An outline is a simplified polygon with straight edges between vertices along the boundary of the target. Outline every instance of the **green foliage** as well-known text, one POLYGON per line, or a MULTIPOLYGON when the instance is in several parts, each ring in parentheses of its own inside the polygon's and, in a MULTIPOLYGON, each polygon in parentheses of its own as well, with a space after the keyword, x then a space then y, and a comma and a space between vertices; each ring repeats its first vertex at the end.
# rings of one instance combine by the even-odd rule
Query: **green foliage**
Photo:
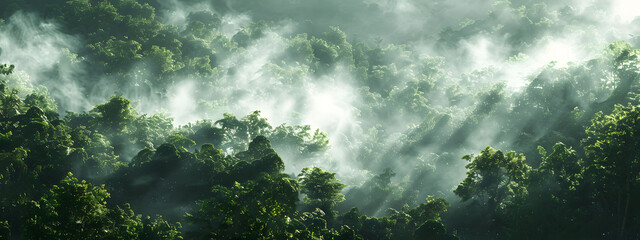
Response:
POLYGON ((450 204, 441 198, 434 198, 430 196, 426 199, 426 203, 423 203, 416 207, 408 211, 408 213, 417 223, 428 221, 441 221, 441 215, 445 213, 450 204))
POLYGON ((249 140, 272 128, 265 119, 260 117, 260 111, 254 111, 254 112, 246 116, 239 120, 232 114, 224 114, 224 118, 217 121, 214 123, 220 125, 222 129, 226 134, 226 141, 227 143, 225 147, 231 147, 235 150, 244 149, 249 140))
POLYGON ((541 146, 540 148, 543 159, 537 172, 554 176, 556 181, 561 185, 561 189, 568 190, 575 189, 580 182, 583 166, 582 160, 577 155, 576 151, 568 147, 562 143, 558 143, 552 147, 553 152, 547 155, 545 150, 541 146))
MULTIPOLYGON (((479 11, 464 17, 440 15, 441 2, 411 2, 393 9, 378 1, 326 2, 285 1, 186 1, 186 5, 215 11, 187 8, 184 12, 174 9, 178 4, 146 0, 103 0, 35 1, 9 0, 0 11, 2 18, 19 9, 29 9, 57 22, 44 24, 81 40, 82 45, 62 51, 74 60, 58 62, 35 73, 18 71, 11 65, 0 65, 0 238, 49 238, 164 239, 179 238, 179 227, 164 220, 138 217, 131 209, 151 215, 160 213, 175 222, 188 210, 194 238, 271 239, 455 239, 443 226, 459 230, 464 237, 476 239, 589 239, 598 236, 607 239, 639 239, 637 202, 640 198, 639 162, 637 154, 638 50, 632 48, 637 39, 610 43, 601 55, 582 63, 551 63, 523 79, 513 79, 511 68, 518 71, 536 57, 530 48, 549 45, 557 33, 589 35, 600 28, 592 22, 608 10, 599 8, 602 3, 589 3, 516 0, 477 4, 479 11), (164 101, 182 78, 196 81, 199 115, 240 110, 236 99, 291 93, 294 100, 292 116, 308 114, 310 101, 305 94, 330 86, 347 84, 350 97, 336 101, 349 107, 349 127, 342 118, 334 130, 338 156, 328 156, 329 135, 308 125, 271 125, 257 110, 241 118, 227 113, 219 120, 205 120, 175 128, 170 116, 137 114, 129 99, 117 96, 85 113, 68 112, 59 120, 58 102, 70 77, 69 69, 85 69, 77 86, 88 94, 98 93, 105 84, 128 96, 155 96, 164 101), (316 168, 303 168, 298 183, 280 174, 286 167, 280 153, 294 170, 313 164, 335 166, 335 161, 354 159, 371 178, 343 195, 344 186, 333 173, 316 168), (432 194, 448 196, 461 166, 458 155, 489 144, 523 153, 505 153, 488 147, 477 156, 468 155, 467 176, 453 192, 464 200, 451 206, 441 198, 428 197, 424 204, 416 201, 432 194), (486 50, 509 61, 480 69, 468 69, 479 64, 473 55, 486 50), (418 25, 427 31, 409 31, 416 26, 414 11, 442 19, 441 23, 418 25), (271 46, 273 38, 286 48, 266 56, 260 47, 271 46), (251 22, 236 19, 238 11, 261 21, 251 22), (66 176, 69 171, 103 188, 66 176), (104 204, 110 190, 117 208, 104 204), (299 23, 295 29, 281 28, 288 20, 299 23), (296 206, 299 192, 306 195, 304 205, 296 206), (31 85, 35 81, 57 87, 48 89, 31 85), (514 81, 523 81, 521 91, 512 91, 514 81), (247 79, 239 71, 248 70, 256 74, 247 79), (364 34, 379 29, 380 39, 364 34), (399 28, 395 19, 412 20, 399 28), (343 214, 336 212, 359 206, 343 214)), ((20 32, 0 19, 0 29, 9 35, 20 32)), ((576 43, 581 50, 597 48, 588 37, 586 43, 576 43)), ((22 37, 17 49, 32 45, 22 37)))
POLYGON ((150 221, 148 219, 144 222, 130 210, 128 205, 111 209, 106 206, 106 199, 110 196, 103 186, 95 186, 84 181, 79 181, 70 174, 57 185, 55 185, 39 200, 31 203, 25 219, 25 238, 30 239, 146 239, 151 236, 160 237, 155 239, 181 239, 179 232, 180 225, 174 225, 163 222, 168 227, 164 228, 158 226, 161 219, 150 221))
POLYGON ((312 37, 310 40, 310 44, 313 51, 314 56, 321 66, 327 67, 333 64, 337 59, 339 55, 335 47, 334 47, 321 38, 312 37))
POLYGON ((11 233, 9 223, 6 221, 2 221, 4 222, 0 222, 0 239, 5 240, 11 239, 11 233))
POLYGON ((397 184, 392 183, 391 179, 397 174, 389 168, 385 168, 380 174, 376 175, 358 187, 353 187, 344 194, 350 197, 344 200, 345 201, 337 205, 336 209, 343 210, 354 207, 356 207, 364 212, 374 212, 380 209, 395 208, 399 209, 406 204, 416 205, 413 200, 418 200, 405 198, 412 190, 406 190, 397 184))
POLYGON ((530 168, 525 162, 525 157, 521 154, 517 154, 514 152, 509 152, 505 154, 487 146, 478 156, 467 155, 462 158, 471 162, 465 167, 468 169, 467 176, 459 186, 455 189, 454 193, 459 196, 465 201, 474 198, 487 197, 487 206, 490 211, 498 211, 501 205, 515 194, 523 190, 521 184, 526 178, 530 168))
POLYGON ((198 21, 204 24, 207 28, 211 28, 215 29, 219 28, 221 24, 221 20, 218 15, 210 11, 197 11, 199 12, 194 12, 190 13, 187 17, 190 22, 198 21))
POLYGON ((204 162, 208 167, 206 168, 212 169, 216 172, 221 172, 229 166, 229 162, 225 159, 223 154, 221 150, 216 149, 212 144, 206 144, 202 145, 197 155, 198 159, 204 162))
POLYGON ((25 106, 30 108, 35 107, 39 108, 43 110, 47 116, 51 116, 56 115, 57 117, 58 108, 55 100, 50 97, 48 93, 46 88, 41 88, 38 92, 34 92, 30 94, 25 97, 24 102, 25 106))
POLYGON ((396 67, 393 64, 389 66, 383 66, 377 65, 373 66, 371 71, 369 72, 369 76, 368 81, 365 85, 369 87, 370 91, 381 94, 382 97, 387 97, 392 89, 394 83, 393 79, 396 77, 397 71, 396 67))
POLYGON ((220 147, 224 141, 225 133, 221 128, 215 127, 212 121, 206 120, 198 121, 194 124, 189 124, 183 127, 186 128, 184 135, 188 135, 188 137, 196 142, 196 145, 201 145, 207 143, 220 147))
POLYGON ((623 106, 617 105, 611 115, 596 114, 592 121, 590 126, 586 129, 587 137, 584 141, 586 148, 587 155, 591 161, 589 164, 598 169, 604 174, 611 176, 611 179, 620 184, 615 187, 620 188, 628 184, 632 184, 637 180, 637 176, 640 172, 640 155, 636 154, 635 147, 638 144, 636 136, 640 130, 640 111, 637 106, 623 106))
POLYGON ((8 119, 15 116, 20 114, 21 112, 22 99, 18 95, 19 91, 16 89, 5 89, 5 85, 2 83, 0 83, 0 103, 3 103, 0 107, 0 116, 4 119, 8 119))
POLYGON ((24 160, 28 153, 25 149, 21 148, 15 148, 12 152, 8 153, 1 153, 0 158, 0 176, 0 184, 5 185, 10 184, 12 179, 19 179, 23 177, 27 172, 28 168, 24 160))
POLYGON ((637 218, 635 205, 629 204, 638 198, 638 175, 640 171, 637 167, 635 151, 632 146, 637 145, 635 135, 639 127, 637 123, 640 118, 638 107, 617 105, 609 116, 598 112, 586 129, 586 136, 582 141, 584 148, 584 154, 579 153, 562 143, 555 144, 550 153, 543 147, 538 147, 542 160, 538 168, 531 169, 524 162, 524 157, 513 152, 505 154, 488 147, 478 157, 464 156, 469 161, 467 177, 454 192, 465 201, 471 199, 486 199, 489 212, 492 216, 493 223, 487 226, 496 238, 502 234, 506 234, 507 238, 555 237, 572 238, 583 238, 597 234, 603 234, 613 238, 627 238, 639 234, 632 226, 637 218))
POLYGON ((329 140, 327 134, 317 129, 311 134, 311 129, 309 125, 299 126, 287 126, 283 124, 274 129, 269 135, 269 137, 274 144, 274 146, 278 151, 282 151, 290 153, 299 154, 299 158, 305 158, 312 157, 329 149, 329 140))
POLYGON ((196 228, 187 234, 188 238, 199 239, 282 239, 291 237, 292 232, 288 232, 289 222, 295 211, 295 204, 298 199, 298 187, 295 181, 285 176, 281 176, 277 175, 267 175, 256 181, 249 181, 243 184, 237 183, 228 188, 220 186, 213 187, 214 198, 208 200, 198 201, 199 209, 194 213, 189 213, 185 217, 189 223, 194 224, 196 228))
POLYGON ((636 106, 625 106, 617 105, 610 115, 599 113, 593 118, 590 126, 586 128, 587 138, 583 140, 587 158, 585 176, 587 185, 592 194, 599 197, 596 201, 597 205, 602 207, 604 212, 615 220, 616 235, 621 238, 638 233, 631 229, 630 221, 638 218, 636 206, 629 204, 639 199, 640 179, 640 156, 637 152, 636 147, 639 143, 637 137, 640 132, 640 108, 636 106))
POLYGON ((561 143, 557 143, 552 149, 552 153, 546 153, 543 147, 539 147, 543 159, 538 169, 532 169, 526 182, 526 191, 520 193, 516 200, 506 207, 505 220, 510 222, 509 227, 515 230, 509 232, 509 237, 516 238, 528 238, 532 236, 547 237, 575 238, 589 235, 582 225, 587 223, 576 224, 576 221, 581 221, 584 217, 578 218, 582 206, 580 189, 583 178, 583 169, 582 162, 576 151, 561 143), (547 209, 541 212, 537 209, 547 209))
POLYGON ((353 230, 356 234, 360 235, 365 239, 425 239, 421 236, 437 236, 437 239, 457 239, 457 237, 446 231, 441 221, 441 215, 445 213, 449 205, 443 198, 438 198, 428 197, 425 202, 414 208, 410 208, 406 205, 397 210, 392 208, 388 209, 388 216, 377 218, 370 218, 360 214, 358 208, 353 208, 349 211, 338 217, 339 222, 353 230), (425 223, 428 226, 440 226, 438 227, 425 227, 425 223))
POLYGON ((238 46, 246 48, 254 41, 264 36, 264 32, 268 29, 268 25, 263 21, 251 22, 248 26, 243 28, 231 38, 233 41, 237 42, 238 46))
POLYGON ((344 195, 340 193, 342 189, 346 187, 346 185, 339 182, 339 180, 335 178, 335 173, 328 172, 317 167, 309 168, 307 167, 302 169, 300 174, 298 175, 301 193, 306 194, 304 201, 306 203, 319 208, 328 214, 332 214, 332 209, 335 204, 344 201, 344 195))
POLYGON ((178 134, 173 134, 175 135, 168 136, 166 141, 171 144, 177 147, 183 148, 183 150, 185 150, 192 147, 197 144, 192 140, 182 135, 178 134))
MULTIPOLYGON (((30 196, 48 185, 58 182, 73 167, 74 159, 70 153, 75 150, 72 146, 73 142, 69 133, 70 129, 53 116, 50 120, 41 109, 36 107, 32 107, 23 114, 19 114, 9 119, 4 119, 0 125, 0 166, 3 166, 0 170, 0 190, 2 190, 2 205, 6 206, 13 203, 23 196, 30 196)), ((24 106, 17 105, 22 109, 24 106)))
POLYGON ((59 185, 54 185, 53 188, 38 201, 33 203, 29 213, 26 218, 25 231, 26 237, 30 239, 59 239, 64 238, 87 239, 98 239, 102 237, 104 230, 102 229, 108 211, 105 200, 110 196, 103 187, 99 187, 89 184, 84 181, 80 182, 75 178, 70 175, 61 181, 59 185))
POLYGON ((143 58, 140 52, 142 45, 134 40, 118 40, 114 38, 110 38, 110 39, 92 44, 88 47, 94 51, 95 51, 95 55, 101 58, 105 59, 105 66, 109 68, 117 68, 122 67, 126 65, 134 60, 143 58))
POLYGON ((139 145, 147 147, 153 147, 162 143, 169 134, 172 134, 173 124, 173 119, 161 114, 156 114, 151 116, 143 115, 139 115, 132 119, 132 123, 127 126, 126 131, 127 138, 131 139, 139 145))
POLYGON ((64 119, 71 127, 78 128, 84 128, 88 130, 97 132, 104 136, 110 143, 113 148, 114 154, 122 160, 127 161, 140 149, 146 147, 153 147, 164 142, 169 135, 173 134, 172 130, 173 128, 172 119, 160 114, 151 116, 143 115, 138 115, 131 105, 130 100, 119 96, 112 96, 108 103, 96 105, 89 113, 76 113, 68 112, 64 119))
POLYGON ((415 233, 414 236, 415 239, 434 239, 441 240, 454 239, 458 239, 455 237, 447 234, 444 226, 441 222, 431 221, 427 221, 418 228, 415 233))
POLYGON ((105 127, 109 130, 114 131, 122 131, 129 121, 131 121, 134 116, 132 116, 133 112, 132 108, 128 99, 118 96, 112 96, 109 102, 95 106, 92 111, 100 114, 99 123, 101 126, 105 127))
POLYGON ((149 51, 145 53, 145 59, 149 65, 148 69, 154 72, 158 72, 161 74, 168 72, 173 72, 179 70, 183 67, 181 63, 177 62, 174 58, 174 53, 164 47, 160 47, 153 45, 149 51))
POLYGON ((295 61, 305 64, 311 64, 314 58, 314 51, 310 41, 308 39, 308 35, 304 34, 297 35, 288 42, 289 45, 286 51, 288 56, 295 61))
POLYGON ((7 64, 0 64, 0 74, 8 75, 12 73, 16 66, 12 65, 7 66, 7 64))

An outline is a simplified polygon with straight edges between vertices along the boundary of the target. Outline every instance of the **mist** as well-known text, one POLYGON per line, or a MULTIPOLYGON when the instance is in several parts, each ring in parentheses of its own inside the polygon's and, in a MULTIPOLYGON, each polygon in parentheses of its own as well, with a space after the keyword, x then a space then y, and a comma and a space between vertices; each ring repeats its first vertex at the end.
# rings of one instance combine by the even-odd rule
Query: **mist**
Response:
MULTIPOLYGON (((270 22, 268 29, 243 50, 218 60, 221 64, 216 68, 222 74, 211 81, 223 83, 214 87, 228 90, 214 99, 224 99, 222 106, 205 109, 197 107, 199 101, 217 90, 208 88, 187 76, 172 76, 173 85, 166 89, 166 97, 154 95, 163 94, 161 89, 140 93, 118 88, 104 82, 114 82, 111 76, 98 76, 94 83, 97 87, 84 88, 86 66, 81 60, 75 63, 71 57, 85 44, 81 37, 62 33, 56 21, 40 19, 34 14, 18 13, 9 18, 3 27, 5 33, 0 45, 3 59, 18 66, 18 71, 29 72, 28 81, 31 85, 44 84, 64 110, 85 111, 114 93, 134 99, 142 113, 166 111, 174 118, 174 124, 181 125, 201 119, 214 119, 226 112, 241 116, 258 109, 275 126, 283 123, 296 124, 309 124, 324 131, 330 136, 332 147, 328 154, 332 159, 318 159, 314 164, 337 172, 347 184, 357 182, 362 176, 352 174, 354 166, 373 171, 390 166, 401 176, 414 167, 382 162, 378 166, 355 162, 364 132, 373 126, 381 125, 384 132, 391 134, 410 131, 410 127, 421 123, 424 116, 413 112, 384 112, 372 118, 359 118, 359 109, 368 102, 356 85, 357 80, 352 66, 337 64, 319 75, 311 66, 279 63, 290 40, 296 32, 318 33, 329 30, 327 26, 337 26, 351 39, 370 41, 379 38, 382 49, 388 43, 399 44, 407 56, 387 55, 378 61, 398 63, 392 77, 398 90, 406 88, 406 83, 416 78, 414 70, 421 60, 414 55, 443 56, 446 79, 436 79, 451 85, 474 73, 488 71, 491 75, 478 80, 477 86, 505 83, 510 92, 518 93, 548 64, 563 67, 596 57, 610 41, 628 39, 639 29, 632 27, 635 16, 626 2, 566 4, 556 6, 536 5, 537 7, 554 9, 555 19, 545 19, 556 23, 554 28, 533 35, 524 48, 509 41, 517 32, 503 31, 466 33, 456 42, 447 42, 451 47, 438 44, 438 36, 445 28, 454 31, 464 31, 484 21, 509 29, 520 13, 504 11, 505 2, 450 1, 442 2, 395 1, 329 2, 321 4, 298 2, 286 5, 268 2, 257 5, 221 1, 180 3, 176 1, 159 1, 162 11, 158 11, 165 23, 185 28, 188 14, 206 9, 217 13, 223 21, 221 34, 229 38, 252 22, 263 20, 270 22), (335 12, 334 16, 305 14, 310 11, 319 12, 335 12), (55 66, 58 77, 43 76, 51 72, 55 66), (366 11, 353 11, 354 15, 345 13, 356 8, 366 11), (482 19, 472 24, 469 19, 482 19)), ((479 123, 476 132, 470 135, 473 146, 462 146, 454 155, 463 155, 488 145, 495 145, 501 140, 495 139, 495 123, 479 123)), ((471 106, 450 106, 446 103, 436 111, 442 114, 458 113, 451 125, 464 119, 471 106)), ((465 169, 455 169, 451 185, 455 186, 462 178, 465 169)), ((422 146, 421 154, 438 153, 437 146, 422 146)), ((392 139, 381 143, 385 145, 393 143, 392 139)), ((429 91, 424 95, 436 95, 429 91)), ((290 169, 294 173, 300 169, 290 169)), ((503 101, 511 99, 508 95, 503 101)))
MULTIPOLYGON (((141 43, 126 60, 111 61, 113 53, 94 50, 111 43, 101 38, 105 28, 75 31, 72 20, 29 11, 19 11, 9 14, 0 25, 0 62, 16 65, 13 75, 0 75, 9 87, 23 89, 23 97, 43 85, 57 105, 58 113, 64 117, 67 112, 88 112, 114 95, 130 98, 138 115, 166 114, 175 128, 188 127, 200 120, 217 121, 227 112, 239 118, 258 110, 271 126, 310 125, 310 132, 318 129, 328 136, 329 148, 304 160, 274 142, 274 148, 285 163, 285 173, 295 177, 305 167, 317 166, 334 173, 347 187, 342 191, 348 199, 335 207, 341 213, 355 206, 370 216, 383 217, 389 208, 400 209, 405 204, 416 206, 430 196, 444 198, 456 208, 462 201, 453 192, 467 175, 465 155, 476 154, 487 146, 525 153, 529 165, 536 167, 542 161, 536 146, 550 149, 569 114, 593 114, 601 109, 600 104, 615 95, 615 70, 607 68, 610 43, 624 40, 634 48, 640 47, 640 3, 632 0, 551 2, 468 0, 443 1, 393 0, 322 1, 280 0, 253 1, 235 0, 156 0, 147 5, 156 9, 144 19, 159 26, 155 37, 112 37, 113 41, 141 43), (378 179, 388 176, 387 195, 364 201, 378 179), (544 103, 531 102, 543 90, 550 94, 544 103), (548 119, 540 119, 540 112, 548 113, 548 119), (539 110, 551 105, 558 108, 539 110)), ((138 143, 122 153, 122 159, 130 159, 147 146, 138 143)), ((581 148, 580 138, 559 139, 574 149, 581 148)), ((247 149, 222 149, 231 155, 247 149)))
MULTIPOLYGON (((597 57, 608 43, 615 40, 628 40, 639 30, 633 23, 636 16, 625 1, 533 5, 539 8, 549 8, 554 15, 529 20, 537 24, 555 23, 553 27, 529 35, 530 39, 514 41, 518 30, 513 22, 523 12, 511 12, 504 9, 508 2, 474 1, 404 1, 325 2, 321 4, 300 2, 289 3, 265 2, 258 5, 232 1, 196 2, 158 1, 160 20, 182 29, 186 27, 189 14, 205 10, 215 12, 222 21, 220 34, 228 39, 251 23, 262 20, 268 21, 268 27, 244 49, 220 57, 217 76, 202 80, 215 82, 216 86, 207 86, 190 76, 170 76, 172 84, 165 89, 152 89, 141 92, 112 85, 114 75, 88 75, 86 61, 75 55, 86 43, 82 37, 63 33, 57 21, 43 19, 34 14, 19 12, 10 17, 3 26, 1 44, 3 61, 16 64, 18 72, 27 72, 25 83, 46 86, 62 110, 83 111, 115 94, 131 98, 137 103, 139 112, 150 114, 167 111, 178 126, 201 119, 215 119, 227 111, 240 117, 257 109, 275 126, 282 124, 308 124, 329 134, 332 146, 326 156, 308 164, 317 165, 335 171, 347 184, 361 182, 361 174, 352 174, 358 170, 378 171, 390 166, 400 176, 408 174, 414 166, 373 159, 372 163, 357 162, 359 151, 364 143, 359 140, 374 126, 388 134, 389 139, 381 139, 381 145, 391 149, 399 139, 393 135, 410 132, 429 115, 391 109, 363 117, 362 108, 371 103, 367 92, 359 89, 356 68, 340 63, 321 71, 300 62, 293 63, 282 61, 290 41, 297 33, 308 32, 314 35, 330 30, 327 26, 337 26, 351 40, 370 42, 375 40, 380 48, 390 52, 399 51, 374 60, 395 65, 391 76, 396 94, 408 88, 407 83, 420 77, 421 59, 443 56, 442 76, 432 79, 438 86, 422 95, 434 102, 443 101, 430 114, 454 115, 449 125, 458 127, 474 107, 470 103, 451 104, 450 96, 440 94, 450 85, 460 84, 476 74, 485 75, 468 85, 469 89, 505 83, 508 91, 499 104, 506 105, 548 64, 561 68, 597 57), (462 32, 453 42, 442 43, 442 31, 462 32), (491 32, 468 30, 476 26, 492 24, 501 28, 491 32), (203 99, 223 102, 208 108, 201 106, 203 99), (311 12, 333 12, 332 16, 323 14, 307 14, 311 12), (438 95, 439 100, 428 97, 438 95)), ((492 120, 509 117, 504 115, 480 122, 452 154, 462 156, 488 145, 495 145, 504 140, 495 138, 499 127, 492 120)), ((443 147, 431 142, 415 150, 419 155, 441 153, 443 147)), ((452 179, 451 188, 463 178, 464 168, 450 170, 457 178, 452 179)), ((506 148, 510 150, 510 143, 502 143, 506 148)), ((290 169, 293 174, 300 169, 290 169)), ((477 96, 465 96, 473 100, 477 96)))

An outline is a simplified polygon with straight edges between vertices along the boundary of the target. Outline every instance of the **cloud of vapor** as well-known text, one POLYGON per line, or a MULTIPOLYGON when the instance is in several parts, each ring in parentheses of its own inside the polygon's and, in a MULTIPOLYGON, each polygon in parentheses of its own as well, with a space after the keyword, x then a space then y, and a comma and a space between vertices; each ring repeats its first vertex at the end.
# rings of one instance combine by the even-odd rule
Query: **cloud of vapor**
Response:
POLYGON ((193 13, 204 11, 210 11, 216 13, 221 16, 221 25, 218 31, 228 38, 230 39, 244 27, 251 23, 251 15, 241 13, 233 14, 223 14, 218 13, 217 9, 204 1, 200 2, 186 2, 175 0, 157 0, 158 3, 162 10, 158 13, 163 18, 163 23, 177 26, 182 29, 187 25, 189 15, 193 13))
POLYGON ((4 24, 0 25, 0 57, 4 63, 14 64, 18 72, 28 72, 27 80, 34 86, 40 84, 48 87, 50 93, 64 110, 78 111, 85 110, 89 105, 82 87, 77 80, 83 76, 85 67, 77 57, 73 54, 81 44, 81 39, 75 36, 62 33, 58 24, 54 21, 42 19, 35 14, 17 12, 7 20, 4 24))
MULTIPOLYGON (((528 83, 527 78, 538 73, 540 69, 553 62, 556 67, 566 67, 570 63, 579 63, 598 56, 606 45, 614 41, 629 40, 640 32, 638 27, 633 22, 640 14, 632 6, 639 4, 635 1, 619 0, 617 1, 572 1, 565 4, 540 5, 554 13, 541 19, 533 26, 551 24, 548 30, 535 33, 527 39, 528 43, 525 47, 510 44, 509 39, 520 33, 511 31, 479 32, 462 38, 454 50, 427 49, 426 52, 439 55, 443 54, 447 58, 452 71, 467 73, 487 68, 494 69, 495 80, 506 82, 511 89, 517 92, 528 83)), ((520 12, 501 12, 498 18, 492 18, 485 15, 487 22, 498 21, 494 24, 496 28, 508 29, 510 24, 517 24, 520 12)), ((523 21, 538 21, 527 16, 523 21)), ((531 7, 523 11, 533 11, 531 7)))
POLYGON ((242 27, 245 26, 249 25, 251 22, 251 18, 249 15, 245 14, 241 14, 237 15, 226 15, 222 17, 222 25, 220 29, 220 32, 225 36, 230 39, 241 30, 242 27))
MULTIPOLYGON (((609 42, 640 36, 638 2, 631 0, 599 1, 570 1, 566 3, 515 5, 523 1, 513 1, 515 10, 505 10, 506 1, 481 0, 425 1, 416 0, 308 1, 273 0, 264 1, 234 0, 194 1, 160 0, 158 13, 164 23, 185 28, 190 13, 206 10, 215 12, 221 19, 220 33, 230 39, 245 27, 256 21, 267 21, 269 28, 242 49, 217 59, 217 75, 204 79, 187 76, 173 76, 166 90, 136 86, 130 89, 118 89, 112 84, 114 76, 101 76, 91 81, 91 93, 85 90, 87 64, 73 55, 83 43, 79 37, 62 33, 56 23, 31 14, 17 13, 0 26, 0 57, 3 63, 15 64, 19 73, 26 72, 30 82, 47 86, 62 110, 85 111, 117 92, 132 99, 142 114, 167 110, 179 126, 201 119, 218 119, 227 112, 240 117, 257 110, 274 126, 308 124, 327 133, 332 147, 325 155, 304 163, 297 162, 290 156, 282 155, 289 173, 298 173, 301 167, 315 165, 334 172, 347 184, 357 185, 388 167, 398 174, 392 181, 403 182, 425 193, 449 192, 465 175, 463 155, 477 152, 489 144, 511 150, 513 136, 500 135, 503 120, 509 118, 509 107, 528 84, 548 65, 564 68, 599 56, 609 42), (363 41, 377 50, 390 52, 366 60, 376 67, 384 65, 389 68, 356 69, 340 62, 322 72, 303 62, 284 62, 292 36, 301 33, 320 37, 330 26, 339 26, 351 40, 363 41), (370 75, 380 73, 380 82, 394 81, 387 97, 366 87, 359 78, 362 71, 370 75), (485 95, 500 84, 504 84, 506 93, 494 101, 485 95), (438 183, 413 184, 417 179, 438 179, 438 183), (442 56, 442 65, 428 63, 434 58, 424 56, 442 56), (549 10, 549 15, 539 16, 537 8, 549 10)), ((145 70, 134 66, 131 75, 146 76, 145 70)))
POLYGON ((163 19, 165 24, 174 25, 183 28, 186 26, 189 14, 194 12, 203 11, 207 11, 211 10, 209 5, 203 2, 190 2, 186 3, 176 0, 160 0, 156 2, 159 4, 159 9, 161 9, 158 13, 163 19))
POLYGON ((196 99, 193 98, 192 94, 195 90, 197 86, 196 83, 189 81, 183 81, 180 85, 175 87, 168 90, 167 102, 167 106, 169 111, 174 118, 174 122, 180 124, 184 124, 202 119, 202 117, 197 115, 197 104, 196 99))
MULTIPOLYGON (((465 19, 475 19, 485 14, 490 8, 493 1, 486 0, 478 1, 469 0, 447 1, 426 1, 404 0, 370 0, 365 2, 379 6, 379 9, 384 13, 385 20, 389 22, 389 27, 396 29, 394 32, 397 36, 378 33, 392 42, 396 42, 394 38, 399 38, 398 34, 413 37, 422 37, 436 34, 444 27, 453 27, 465 19)), ((416 39, 406 39, 410 41, 416 39)), ((374 17, 370 15, 366 17, 374 17)))
POLYGON ((613 18, 615 22, 629 23, 635 19, 640 15, 637 10, 640 8, 640 2, 631 0, 615 0, 611 2, 611 13, 613 14, 614 18, 613 18))
MULTIPOLYGON (((333 146, 328 155, 341 161, 327 161, 327 159, 318 159, 314 164, 332 169, 349 169, 342 160, 343 150, 339 147, 345 136, 357 129, 356 111, 353 106, 357 91, 352 85, 355 80, 346 67, 338 66, 330 72, 319 76, 312 74, 306 65, 290 66, 274 64, 284 53, 289 40, 282 36, 289 34, 296 26, 290 23, 285 23, 266 32, 243 51, 222 61, 221 65, 227 74, 220 79, 221 87, 226 90, 218 97, 226 102, 226 107, 207 109, 199 114, 187 107, 215 90, 211 89, 197 89, 192 81, 179 81, 166 101, 169 106, 167 110, 174 115, 176 124, 184 124, 206 116, 215 119, 228 112, 238 116, 243 116, 255 110, 260 110, 262 116, 268 119, 273 127, 285 123, 291 125, 296 124, 311 125, 312 129, 318 128, 327 133, 333 146)), ((287 168, 287 172, 296 173, 304 166, 296 164, 295 160, 283 155, 287 168)))

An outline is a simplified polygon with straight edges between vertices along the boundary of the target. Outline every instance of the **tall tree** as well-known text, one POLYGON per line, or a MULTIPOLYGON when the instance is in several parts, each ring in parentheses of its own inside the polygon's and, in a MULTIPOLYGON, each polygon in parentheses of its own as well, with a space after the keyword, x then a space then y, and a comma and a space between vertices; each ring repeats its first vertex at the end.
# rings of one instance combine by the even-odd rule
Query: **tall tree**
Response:
POLYGON ((320 208, 322 210, 329 216, 333 216, 333 208, 335 204, 345 200, 344 194, 340 193, 342 189, 346 187, 346 185, 341 183, 336 179, 335 174, 317 167, 309 168, 307 167, 302 169, 301 173, 298 175, 299 179, 301 193, 308 195, 304 199, 304 201, 314 207, 320 208))
POLYGON ((25 238, 30 239, 142 239, 140 234, 148 236, 152 235, 152 239, 181 239, 178 229, 180 225, 174 225, 161 221, 167 228, 157 227, 161 223, 157 221, 150 221, 142 222, 140 216, 136 216, 126 205, 112 209, 107 207, 106 200, 110 196, 103 186, 95 186, 84 181, 80 181, 70 174, 58 184, 53 186, 40 200, 31 203, 27 214, 24 218, 25 238), (150 228, 160 231, 153 233, 149 231, 150 228))
POLYGON ((617 230, 617 236, 621 238, 636 236, 639 230, 631 226, 637 226, 637 220, 640 216, 638 212, 639 208, 633 203, 640 200, 640 153, 637 148, 640 144, 640 106, 625 106, 617 105, 609 116, 599 113, 593 118, 591 124, 586 130, 587 138, 583 140, 587 157, 586 182, 596 196, 594 200, 599 206, 607 211, 603 216, 614 216, 614 220, 617 230))
POLYGON ((468 169, 467 176, 459 186, 453 192, 462 198, 462 201, 467 201, 473 199, 482 206, 480 210, 485 211, 478 220, 482 222, 480 225, 486 225, 482 228, 489 228, 489 233, 493 234, 505 225, 506 221, 503 218, 504 207, 510 203, 516 195, 525 190, 524 185, 524 181, 530 168, 525 162, 525 157, 521 154, 510 152, 503 154, 502 151, 487 147, 478 156, 467 155, 462 158, 471 162, 465 167, 468 169))
POLYGON ((206 200, 198 201, 199 209, 192 213, 188 213, 184 218, 195 227, 188 233, 188 237, 194 239, 284 239, 291 238, 292 233, 287 231, 290 219, 295 215, 295 204, 298 200, 298 188, 297 183, 285 175, 275 174, 273 175, 265 175, 256 181, 248 181, 242 184, 238 183, 230 187, 217 186, 213 188, 214 197, 206 200))

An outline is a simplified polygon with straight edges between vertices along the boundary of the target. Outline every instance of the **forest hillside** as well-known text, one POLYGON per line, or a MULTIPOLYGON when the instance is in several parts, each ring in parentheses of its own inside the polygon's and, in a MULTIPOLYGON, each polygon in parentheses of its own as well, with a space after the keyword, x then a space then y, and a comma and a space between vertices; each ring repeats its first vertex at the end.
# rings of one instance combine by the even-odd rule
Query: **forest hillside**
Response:
POLYGON ((327 240, 448 239, 640 239, 640 90, 640 3, 633 0, 569 0, 565 1, 493 0, 258 0, 1 0, 0 5, 0 239, 323 239, 327 240))

